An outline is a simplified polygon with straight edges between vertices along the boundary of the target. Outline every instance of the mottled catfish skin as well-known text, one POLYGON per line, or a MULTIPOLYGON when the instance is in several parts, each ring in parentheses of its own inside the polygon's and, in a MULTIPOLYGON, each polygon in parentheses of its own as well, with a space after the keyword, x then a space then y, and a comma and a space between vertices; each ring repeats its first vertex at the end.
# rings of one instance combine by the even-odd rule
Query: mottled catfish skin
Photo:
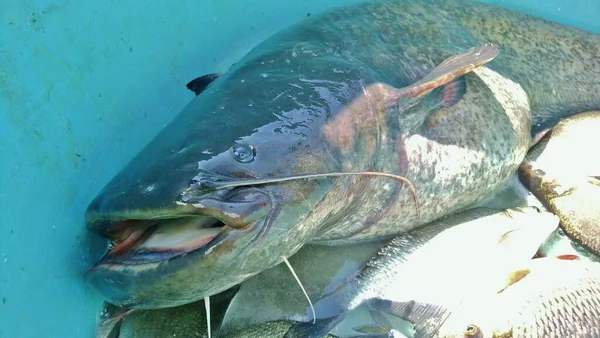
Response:
MULTIPOLYGON (((297 323, 289 320, 280 320, 278 321, 273 321, 252 325, 248 327, 232 333, 217 335, 217 338, 267 338, 265 337, 274 338, 282 338, 286 337, 295 338, 304 338, 304 335, 293 331, 293 326, 297 323)), ((323 338, 337 338, 339 337, 329 334, 323 336, 323 338)))
POLYGON ((551 211, 560 217, 561 225, 568 237, 600 257, 600 157, 598 153, 600 142, 600 111, 593 111, 575 115, 560 121, 557 125, 544 135, 541 139, 529 152, 519 169, 519 177, 524 186, 529 190, 551 211))
POLYGON ((505 183, 523 159, 531 143, 531 135, 554 124, 560 117, 600 108, 600 36, 486 5, 459 1, 414 1, 376 2, 345 7, 314 16, 265 40, 204 89, 102 190, 88 208, 86 218, 88 229, 115 240, 118 249, 90 269, 86 279, 113 304, 137 308, 160 308, 192 302, 217 293, 281 262, 281 256, 289 257, 307 243, 340 244, 390 237, 473 205, 505 183), (159 231, 164 218, 200 215, 218 218, 226 225, 210 243, 199 248, 127 251, 126 245, 144 240, 144 227, 159 231), (498 47, 500 53, 493 61, 419 98, 403 97, 400 93, 414 93, 414 85, 446 60, 488 42, 498 47), (199 189, 225 181, 288 176, 298 173, 378 171, 407 176, 416 186, 420 217, 408 187, 388 178, 346 176, 212 191, 199 189))
MULTIPOLYGON (((147 338, 186 337, 203 338, 208 337, 205 305, 203 300, 176 307, 152 310, 135 310, 125 316, 118 322, 111 326, 105 324, 113 316, 125 312, 125 310, 106 304, 104 309, 105 313, 96 333, 96 338, 147 338)), ((239 288, 235 287, 211 297, 211 329, 216 332, 231 300, 239 288)))
POLYGON ((541 258, 533 260, 506 276, 505 287, 487 297, 473 298, 469 305, 454 311, 434 337, 439 338, 548 338, 552 337, 569 338, 600 338, 600 263, 595 262, 549 258, 541 258))

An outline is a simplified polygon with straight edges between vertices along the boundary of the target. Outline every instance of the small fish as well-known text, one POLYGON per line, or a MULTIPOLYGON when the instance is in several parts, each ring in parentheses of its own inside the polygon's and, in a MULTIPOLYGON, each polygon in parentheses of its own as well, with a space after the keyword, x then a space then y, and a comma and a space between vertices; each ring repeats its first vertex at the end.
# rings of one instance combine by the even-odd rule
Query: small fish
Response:
POLYGON ((529 152, 519 169, 519 178, 522 183, 550 211, 560 217, 562 228, 568 237, 597 256, 600 256, 600 209, 597 204, 600 199, 600 157, 596 156, 597 146, 600 142, 600 111, 578 114, 562 120, 551 130, 547 132, 529 152))
POLYGON ((354 277, 331 293, 322 297, 315 305, 332 316, 317 319, 316 325, 309 322, 299 324, 298 330, 304 332, 309 337, 319 337, 335 328, 349 312, 366 303, 381 311, 390 313, 413 324, 415 332, 402 334, 419 336, 435 331, 448 314, 447 310, 460 303, 462 297, 474 292, 481 285, 487 285, 484 281, 494 275, 475 267, 489 266, 499 272, 504 263, 507 269, 515 263, 531 259, 544 241, 558 227, 558 218, 550 213, 542 211, 535 207, 502 210, 483 208, 470 209, 444 218, 397 237, 379 251, 354 277))
POLYGON ((580 260, 564 260, 552 258, 540 258, 531 260, 506 275, 503 288, 484 297, 474 297, 460 309, 453 312, 435 335, 436 338, 474 338, 491 337, 516 338, 526 337, 589 338, 600 337, 600 263, 580 260))

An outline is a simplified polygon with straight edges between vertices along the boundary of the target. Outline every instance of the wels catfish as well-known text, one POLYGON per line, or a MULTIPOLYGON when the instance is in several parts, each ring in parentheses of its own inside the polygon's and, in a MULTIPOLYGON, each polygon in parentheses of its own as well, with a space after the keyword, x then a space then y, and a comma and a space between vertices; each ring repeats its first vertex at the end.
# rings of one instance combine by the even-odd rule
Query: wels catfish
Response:
POLYGON ((487 279, 494 275, 490 272, 502 271, 502 265, 508 269, 514 265, 531 259, 543 243, 558 226, 558 218, 549 212, 541 211, 535 206, 515 209, 501 210, 482 208, 471 209, 448 216, 402 235, 396 237, 373 257, 365 265, 349 282, 315 304, 317 309, 322 308, 335 315, 324 318, 319 318, 315 326, 310 322, 300 324, 307 337, 319 337, 331 331, 347 314, 365 303, 395 315, 414 324, 415 336, 420 337, 435 332, 446 317, 449 310, 461 302, 464 297, 475 294, 480 285, 486 285, 487 279), (467 271, 475 266, 481 267, 477 273, 465 278, 453 277, 459 271, 467 271))
POLYGON ((581 260, 564 260, 552 258, 536 258, 505 275, 505 285, 487 297, 473 297, 470 303, 452 313, 434 337, 439 338, 481 338, 485 337, 520 338, 525 337, 538 338, 549 337, 572 338, 600 338, 600 263, 581 260))
POLYGON ((110 250, 86 272, 86 280, 111 303, 130 308, 162 308, 193 302, 222 291, 283 261, 308 243, 334 245, 389 238, 458 211, 469 208, 506 183, 522 161, 536 133, 556 123, 561 117, 600 108, 600 36, 492 6, 468 1, 417 0, 367 2, 339 8, 309 18, 266 39, 224 73, 195 81, 189 87, 199 94, 109 182, 87 208, 85 217, 88 229, 114 242, 110 250))
MULTIPOLYGON (((129 310, 117 307, 108 303, 104 304, 96 334, 96 338, 153 338, 176 337, 194 337, 199 338, 209 337, 206 317, 206 313, 204 301, 199 301, 176 307, 152 310, 129 310)), ((218 328, 232 298, 236 293, 239 287, 234 287, 212 297, 210 311, 211 328, 218 328)))
MULTIPOLYGON (((293 331, 294 326, 297 322, 289 320, 280 320, 276 321, 273 321, 252 325, 234 332, 223 334, 219 334, 216 338, 262 338, 266 337, 273 338, 283 338, 287 333, 290 338, 305 338, 301 333, 297 333, 293 331)), ((321 338, 338 338, 340 337, 328 334, 321 338)))
POLYGON ((600 201, 600 157, 595 154, 600 143, 600 110, 578 114, 564 119, 544 135, 541 139, 528 153, 518 172, 520 180, 547 209, 560 217, 561 227, 570 238, 600 258, 600 210, 598 202, 600 201))

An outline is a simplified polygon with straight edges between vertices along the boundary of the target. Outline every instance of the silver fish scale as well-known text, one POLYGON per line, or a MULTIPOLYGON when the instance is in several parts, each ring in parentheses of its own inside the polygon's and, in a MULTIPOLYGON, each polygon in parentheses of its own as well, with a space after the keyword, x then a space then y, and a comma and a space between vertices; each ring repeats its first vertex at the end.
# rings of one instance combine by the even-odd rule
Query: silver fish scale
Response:
MULTIPOLYGON (((508 317, 508 329, 504 332, 512 332, 509 337, 562 338, 589 338, 600 337, 600 264, 581 261, 559 261, 540 272, 533 270, 532 275, 526 277, 498 295, 498 301, 495 305, 505 304, 508 317)), ((494 337, 507 337, 507 335, 499 334, 497 329, 494 337)), ((495 312, 490 310, 488 315, 495 312)))

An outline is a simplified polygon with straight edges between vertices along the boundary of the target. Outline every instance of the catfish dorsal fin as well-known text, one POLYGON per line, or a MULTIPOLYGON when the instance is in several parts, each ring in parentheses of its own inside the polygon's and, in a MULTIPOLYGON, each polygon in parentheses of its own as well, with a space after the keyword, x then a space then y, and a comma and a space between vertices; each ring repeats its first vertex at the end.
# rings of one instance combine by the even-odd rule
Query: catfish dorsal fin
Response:
POLYGON ((196 95, 197 96, 203 92, 209 85, 217 79, 220 75, 219 73, 210 73, 212 74, 207 74, 196 78, 187 83, 186 86, 189 90, 193 91, 196 95))

